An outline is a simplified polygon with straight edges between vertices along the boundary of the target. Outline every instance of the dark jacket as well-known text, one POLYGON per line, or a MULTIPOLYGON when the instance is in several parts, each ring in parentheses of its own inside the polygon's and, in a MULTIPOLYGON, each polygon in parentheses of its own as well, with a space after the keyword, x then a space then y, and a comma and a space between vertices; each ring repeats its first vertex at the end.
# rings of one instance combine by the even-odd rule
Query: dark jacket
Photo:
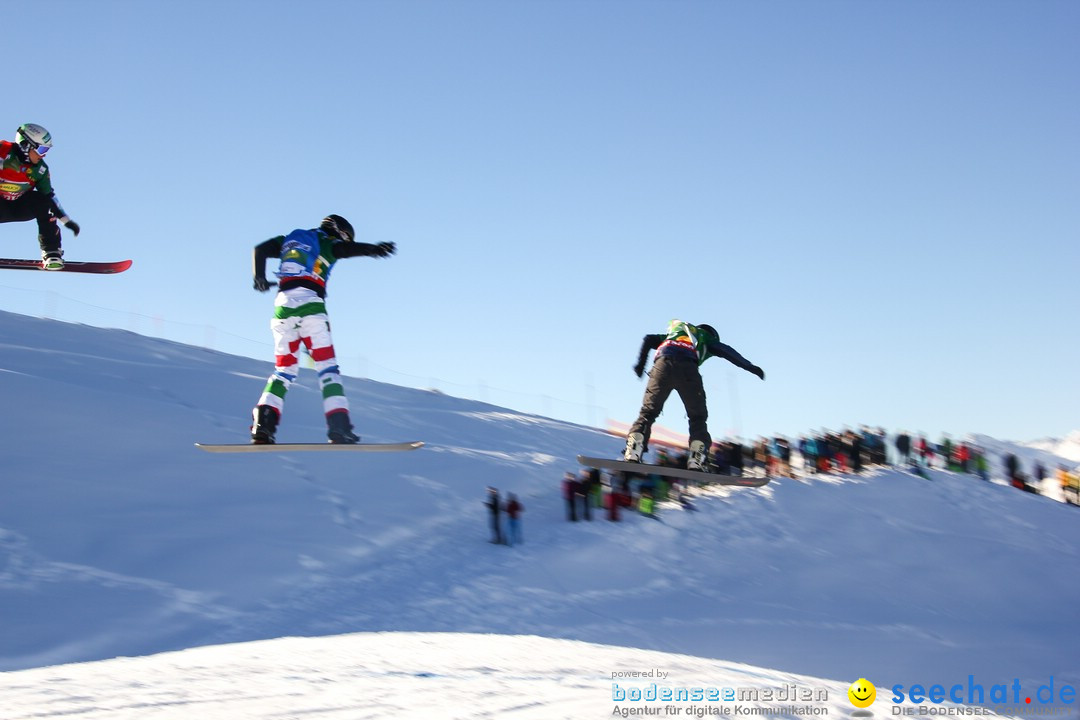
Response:
MULTIPOLYGON (((367 256, 381 257, 387 254, 384 246, 366 243, 333 240, 319 230, 322 247, 322 254, 329 256, 331 264, 337 260, 350 257, 367 256)), ((255 279, 265 279, 265 269, 267 260, 280 257, 285 236, 278 236, 265 241, 255 247, 253 253, 253 270, 255 279)), ((303 287, 313 290, 322 298, 326 297, 325 283, 320 283, 310 279, 302 278, 283 278, 279 283, 279 289, 283 290, 291 288, 303 287)))
MULTIPOLYGON (((722 357, 735 365, 764 379, 764 373, 760 368, 749 361, 728 345, 717 341, 710 341, 707 346, 707 357, 712 356, 722 357)), ((649 351, 658 349, 667 340, 667 335, 661 334, 649 334, 644 337, 640 348, 638 360, 634 368, 635 373, 640 377, 643 373, 649 351)))

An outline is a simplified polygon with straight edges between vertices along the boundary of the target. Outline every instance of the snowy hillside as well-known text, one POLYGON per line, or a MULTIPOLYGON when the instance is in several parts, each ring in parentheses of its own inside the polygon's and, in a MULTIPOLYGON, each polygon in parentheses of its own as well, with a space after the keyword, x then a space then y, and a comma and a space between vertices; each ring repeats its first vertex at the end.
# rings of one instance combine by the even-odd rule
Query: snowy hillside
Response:
MULTIPOLYGON (((21 671, 0 676, 6 720, 77 717, 87 720, 237 720, 295 718, 326 720, 378 718, 557 720, 615 717, 615 709, 671 715, 663 706, 669 706, 683 717, 709 717, 721 709, 766 710, 771 717, 800 717, 808 706, 833 717, 847 717, 852 709, 846 694, 849 683, 833 682, 698 657, 534 637, 417 633, 347 635, 312 639, 291 638, 190 650, 153 656, 21 671), (688 699, 693 688, 757 693, 756 700, 729 702, 688 699), (684 690, 687 700, 665 702, 618 700, 618 691, 659 692, 684 690), (811 693, 814 703, 763 699, 770 690, 776 696, 811 693), (624 678, 634 673, 649 674, 642 678, 624 678)), ((890 704, 878 701, 885 713, 890 704)), ((904 709, 918 710, 908 701, 904 709)))
POLYGON ((1047 438, 1026 443, 1027 446, 1075 462, 1080 462, 1080 431, 1074 431, 1062 439, 1052 438, 1047 438))
MULTIPOLYGON (((1080 510, 968 476, 933 471, 930 481, 897 471, 811 481, 778 480, 759 490, 725 490, 695 498, 696 512, 664 505, 657 520, 628 515, 623 522, 565 522, 558 484, 578 453, 612 455, 620 443, 596 430, 432 393, 350 378, 345 381, 359 431, 367 441, 425 440, 425 449, 397 455, 212 456, 193 449, 195 441, 241 442, 270 364, 140 336, 1 313, 0 390, 8 410, 0 519, 0 669, 12 670, 290 636, 360 633, 492 633, 639 648, 769 668, 769 679, 795 673, 848 684, 859 676, 908 684, 959 681, 973 674, 987 682, 1080 682, 1075 620, 1063 610, 1080 604, 1080 510), (489 544, 483 502, 487 485, 518 494, 525 506, 525 545, 511 548, 489 544)), ((528 676, 533 639, 488 652, 484 641, 450 673, 493 673, 489 691, 528 676)), ((317 441, 324 437, 318 395, 309 370, 290 394, 279 441, 317 441)), ((571 686, 616 665, 576 648, 541 672, 571 686)), ((116 661, 86 667, 123 685, 125 666, 146 674, 178 657, 209 665, 211 648, 158 659, 116 661)), ((381 679, 392 685, 393 648, 426 640, 404 634, 378 648, 381 679)), ((27 678, 79 674, 83 669, 44 669, 7 675, 16 686, 27 678)), ((723 663, 695 659, 705 676, 723 663)), ((258 655, 261 646, 239 646, 227 652, 258 655)), ((360 636, 346 642, 368 643, 388 635, 360 636)), ((366 673, 362 663, 343 672, 366 673)))

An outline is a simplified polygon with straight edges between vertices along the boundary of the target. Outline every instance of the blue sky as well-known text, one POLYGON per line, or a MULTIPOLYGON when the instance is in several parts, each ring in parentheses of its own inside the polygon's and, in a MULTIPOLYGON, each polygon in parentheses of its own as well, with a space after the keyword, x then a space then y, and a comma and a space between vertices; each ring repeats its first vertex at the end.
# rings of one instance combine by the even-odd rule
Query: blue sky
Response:
MULTIPOLYGON (((344 373, 447 392, 584 423, 633 420, 645 385, 630 372, 642 337, 676 317, 715 325, 723 339, 768 372, 764 383, 718 359, 704 365, 714 435, 788 433, 866 423, 937 434, 976 432, 1021 440, 1077 429, 1080 341, 1075 330, 1080 201, 1080 5, 1073 2, 561 2, 134 2, 43 0, 23 29, 26 63, 9 81, 5 138, 22 122, 40 122, 55 136, 49 160, 59 198, 84 232, 64 239, 68 259, 135 259, 132 271, 109 278, 8 272, 0 276, 1 309, 117 327, 268 359, 272 297, 250 289, 251 246, 336 211, 353 221, 361 240, 397 242, 397 257, 343 261, 334 271, 328 303, 344 373)), ((33 226, 0 225, 3 256, 36 254, 33 226)), ((659 423, 684 430, 683 409, 674 397, 659 423)))

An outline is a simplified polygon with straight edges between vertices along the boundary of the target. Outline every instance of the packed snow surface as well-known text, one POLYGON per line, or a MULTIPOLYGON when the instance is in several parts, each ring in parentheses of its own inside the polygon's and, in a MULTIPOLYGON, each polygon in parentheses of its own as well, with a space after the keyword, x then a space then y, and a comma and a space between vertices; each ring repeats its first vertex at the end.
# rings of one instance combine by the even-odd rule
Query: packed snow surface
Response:
MULTIPOLYGON (((980 437, 996 464, 993 481, 937 470, 924 479, 899 469, 877 469, 863 475, 778 479, 759 489, 714 489, 694 494, 691 506, 662 503, 656 520, 627 512, 620 521, 567 522, 559 483, 577 454, 613 455, 620 441, 596 430, 435 393, 345 378, 358 430, 369 442, 426 441, 419 451, 397 454, 208 455, 193 448, 194 442, 241 442, 270 364, 132 334, 1 313, 0 390, 6 402, 3 499, 0 505, 0 662, 4 717, 154 718, 608 717, 615 707, 612 672, 662 669, 674 686, 822 686, 833 715, 851 713, 845 688, 860 677, 878 684, 877 716, 889 715, 889 686, 961 682, 1080 685, 1075 608, 1080 606, 1080 508, 1008 488, 998 476, 1004 451, 1053 468, 1072 459, 1063 442, 1027 446, 980 437), (524 502, 524 545, 491 545, 484 499, 489 485, 524 502)), ((313 371, 304 369, 288 400, 279 441, 319 441, 325 434, 313 371)), ((683 422, 673 399, 667 425, 683 422)))

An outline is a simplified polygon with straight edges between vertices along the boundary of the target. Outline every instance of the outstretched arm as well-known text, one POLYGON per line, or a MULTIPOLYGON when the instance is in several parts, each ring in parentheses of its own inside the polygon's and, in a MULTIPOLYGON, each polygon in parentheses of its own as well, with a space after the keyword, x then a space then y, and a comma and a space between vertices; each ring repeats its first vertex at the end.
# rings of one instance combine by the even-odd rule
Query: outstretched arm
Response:
POLYGON ((264 292, 270 289, 271 285, 266 278, 265 273, 266 261, 272 257, 277 257, 281 254, 283 235, 265 241, 254 248, 253 253, 253 285, 256 290, 264 292))
POLYGON ((78 223, 71 219, 60 205, 54 193, 49 193, 47 196, 50 207, 50 211, 57 221, 68 229, 77 237, 81 229, 78 223))
POLYGON ((644 337, 639 353, 638 360, 634 367, 634 372, 639 378, 642 377, 649 352, 658 348, 665 338, 663 334, 651 334, 644 337))
POLYGON ((719 357, 722 357, 737 366, 757 376, 764 381, 765 378, 764 370, 747 360, 731 347, 721 342, 710 342, 708 348, 710 353, 719 357))
POLYGON ((335 242, 333 248, 335 257, 339 258, 344 258, 361 256, 378 257, 380 258, 395 254, 396 250, 396 245, 392 242, 387 242, 374 244, 355 242, 335 242))
POLYGON ((69 217, 57 199, 55 192, 51 184, 51 175, 47 168, 43 175, 35 184, 35 190, 46 197, 50 208, 51 213, 57 220, 61 224, 67 228, 77 237, 81 227, 69 217))

